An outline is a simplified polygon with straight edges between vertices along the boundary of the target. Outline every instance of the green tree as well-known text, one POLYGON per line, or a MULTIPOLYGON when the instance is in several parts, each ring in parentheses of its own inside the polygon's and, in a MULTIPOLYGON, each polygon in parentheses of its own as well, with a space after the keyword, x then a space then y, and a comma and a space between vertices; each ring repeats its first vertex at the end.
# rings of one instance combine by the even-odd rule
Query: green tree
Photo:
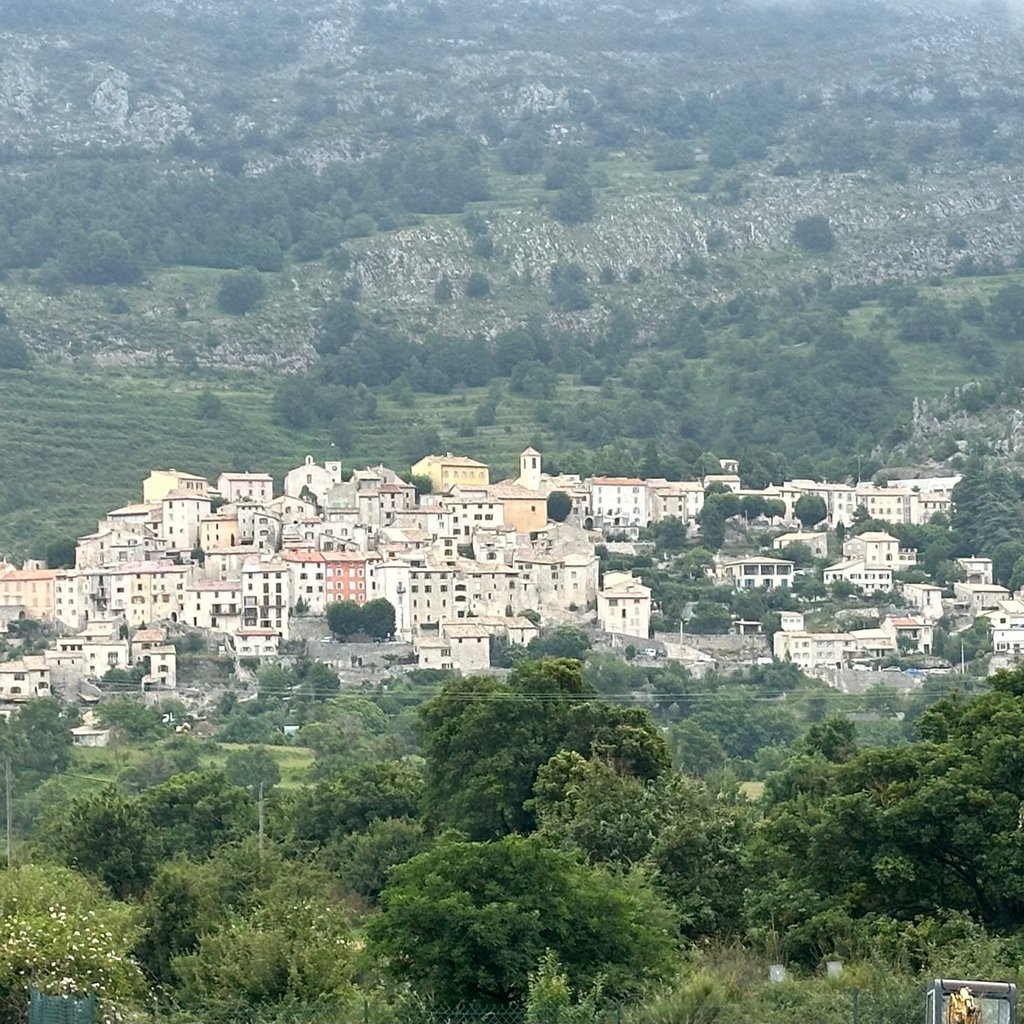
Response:
POLYGON ((208 389, 204 389, 196 398, 196 418, 203 420, 217 420, 222 418, 224 411, 223 400, 208 389))
POLYGON ((995 333, 1002 337, 1016 339, 1024 338, 1024 285, 1016 284, 1007 284, 998 289, 989 301, 989 319, 995 333))
POLYGON ((638 878, 582 864, 570 853, 556 850, 535 838, 512 836, 495 842, 475 843, 449 840, 395 868, 381 896, 382 912, 369 925, 371 947, 419 991, 445 1003, 503 1003, 525 997, 532 968, 549 948, 557 954, 574 986, 589 987, 600 977, 609 996, 622 997, 636 993, 671 970, 675 955, 670 912, 638 878))
POLYGON ((372 638, 379 640, 387 639, 394 635, 396 624, 396 618, 394 606, 387 599, 378 598, 367 602, 362 607, 361 611, 362 615, 363 631, 372 638))
POLYGON ((834 236, 828 218, 820 214, 815 214, 798 220, 795 224, 793 230, 793 238, 795 243, 806 252, 819 255, 831 252, 835 244, 834 236))
POLYGON ((160 847, 148 814, 137 798, 124 797, 111 788, 95 794, 75 800, 68 806, 54 807, 45 813, 37 832, 36 841, 47 854, 66 865, 98 879, 119 899, 140 895, 151 881, 159 859, 160 847))
POLYGON ((71 763, 72 743, 68 721, 58 701, 52 698, 38 698, 23 704, 14 715, 0 726, 0 748, 11 760, 19 776, 27 773, 33 780, 66 770, 71 763))
POLYGON ((541 634, 531 640, 527 648, 530 655, 535 658, 545 657, 582 660, 592 646, 589 636, 582 630, 573 626, 563 624, 541 634))
POLYGON ((364 624, 362 607, 356 602, 352 601, 330 602, 326 608, 326 615, 328 627, 334 636, 346 639, 356 635, 364 631, 364 624))
POLYGON ((408 818, 388 818, 372 821, 363 831, 350 833, 335 841, 325 859, 350 890, 367 899, 377 900, 393 868, 427 849, 430 843, 421 824, 408 818))
POLYGON ((450 278, 446 273, 439 278, 434 287, 434 301, 438 304, 448 304, 452 301, 453 295, 453 286, 450 278))
POLYGON ((732 617, 728 609, 718 603, 706 601, 701 601, 696 604, 693 614, 687 621, 686 625, 688 632, 703 634, 721 634, 726 633, 730 630, 732 623, 732 617))
POLYGON ((547 515, 549 519, 554 522, 564 522, 572 512, 572 500, 570 496, 563 491, 555 490, 550 493, 547 498, 547 515))
POLYGON ((532 829, 536 817, 528 804, 538 769, 561 749, 576 750, 586 756, 598 749, 624 773, 654 779, 668 765, 667 747, 646 714, 636 709, 576 702, 589 688, 584 685, 579 661, 565 660, 524 661, 513 669, 506 683, 487 677, 473 677, 446 685, 439 695, 421 707, 419 711, 426 764, 424 808, 428 821, 455 826, 476 839, 532 829))
POLYGON ((276 760, 265 747, 251 747, 247 749, 232 751, 226 759, 224 769, 227 780, 234 785, 250 791, 254 796, 259 794, 261 786, 264 796, 281 781, 280 769, 276 760))
POLYGON ((800 496, 794 504, 794 515, 804 528, 808 529, 823 521, 827 516, 827 507, 824 499, 816 495, 806 494, 800 496))
POLYGON ((168 725, 162 721, 162 714, 157 708, 145 705, 135 698, 123 697, 101 703, 97 710, 97 717, 102 725, 114 729, 127 740, 134 742, 141 742, 162 737, 170 731, 168 725))
POLYGON ((265 288, 262 277, 252 268, 241 271, 222 275, 220 281, 216 299, 218 308, 224 312, 233 315, 243 315, 251 311, 265 297, 265 288))
POLYGON ((118 231, 98 230, 89 234, 82 247, 68 253, 64 263, 69 277, 86 283, 105 284, 131 284, 138 280, 141 275, 139 264, 128 243, 118 231))
POLYGON ((1024 897, 1013 881, 1021 870, 1019 845, 1013 838, 1019 829, 1022 753, 1017 738, 1024 723, 1024 671, 996 673, 989 681, 993 691, 968 701, 956 694, 937 701, 917 719, 920 742, 883 749, 868 749, 850 756, 848 747, 836 765, 822 758, 815 771, 795 775, 769 811, 752 861, 755 882, 750 911, 788 932, 794 954, 811 959, 849 932, 851 921, 877 915, 905 921, 952 910, 965 913, 993 928, 1014 927, 1024 913, 1024 897))
POLYGON ((478 271, 472 271, 468 276, 465 282, 463 290, 465 295, 470 298, 484 298, 491 294, 491 283, 489 277, 478 271))
POLYGON ((328 896, 332 880, 319 868, 294 863, 260 894, 258 904, 251 912, 232 915, 201 935, 193 951, 173 958, 171 964, 176 981, 175 995, 186 1012, 216 1024, 232 1024, 238 1020, 281 1019, 301 1007, 304 1015, 327 1020, 340 1020, 353 997, 353 932, 347 908, 328 896))
POLYGON ((32 361, 30 352, 24 340, 18 333, 6 326, 0 326, 0 370, 21 370, 28 369, 31 365, 32 361))
POLYGON ((569 225, 578 225, 592 220, 597 213, 597 204, 592 188, 581 176, 570 181, 558 194, 552 204, 551 213, 556 220, 569 225))
POLYGON ((0 951, 0 1013, 5 1021, 23 1021, 30 986, 50 995, 83 998, 98 996, 102 1014, 140 1002, 145 992, 144 978, 131 954, 137 932, 132 909, 109 898, 93 883, 72 871, 49 864, 19 867, 0 874, 0 916, 4 920, 6 937, 0 951))

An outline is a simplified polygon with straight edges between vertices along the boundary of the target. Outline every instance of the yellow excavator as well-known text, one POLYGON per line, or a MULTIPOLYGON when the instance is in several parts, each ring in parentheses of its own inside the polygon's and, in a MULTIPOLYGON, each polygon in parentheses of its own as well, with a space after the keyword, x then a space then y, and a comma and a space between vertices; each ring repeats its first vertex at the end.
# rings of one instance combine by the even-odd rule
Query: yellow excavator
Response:
POLYGON ((989 981, 971 981, 947 979, 935 979, 927 991, 925 1024, 1016 1024, 1017 989, 1015 984, 989 981))

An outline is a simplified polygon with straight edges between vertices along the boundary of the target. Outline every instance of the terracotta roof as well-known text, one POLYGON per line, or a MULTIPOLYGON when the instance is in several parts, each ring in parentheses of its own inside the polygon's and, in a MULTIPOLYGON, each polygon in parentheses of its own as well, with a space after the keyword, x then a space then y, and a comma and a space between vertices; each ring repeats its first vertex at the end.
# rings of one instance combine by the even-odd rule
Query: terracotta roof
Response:
POLYGON ((54 569, 24 569, 10 568, 0 573, 0 580, 18 581, 21 580, 28 581, 53 580, 64 570, 54 569))
POLYGON ((591 478, 591 485, 602 486, 641 486, 645 484, 645 481, 639 478, 621 477, 595 477, 591 478))
POLYGON ((488 487, 488 491, 491 496, 500 499, 531 499, 539 501, 544 500, 544 496, 540 492, 534 491, 513 483, 497 483, 488 487))

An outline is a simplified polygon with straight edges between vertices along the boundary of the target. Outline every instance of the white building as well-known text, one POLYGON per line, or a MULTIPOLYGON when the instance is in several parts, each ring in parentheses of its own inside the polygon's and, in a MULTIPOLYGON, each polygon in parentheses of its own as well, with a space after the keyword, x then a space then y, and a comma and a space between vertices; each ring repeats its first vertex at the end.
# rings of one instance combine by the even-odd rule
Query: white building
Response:
POLYGON ((595 525, 602 525, 605 530, 630 527, 646 527, 650 521, 647 482, 639 478, 619 477, 593 477, 590 482, 591 492, 591 510, 595 525))
POLYGON ((210 497, 178 491, 173 491, 164 496, 161 502, 162 514, 160 529, 160 538, 170 549, 191 551, 198 544, 201 520, 210 515, 211 503, 210 497))
POLYGON ((604 577, 602 590, 597 595, 599 628, 607 633, 618 634, 633 638, 647 639, 650 634, 651 590, 631 574, 623 572, 609 572, 604 577))
POLYGON ((342 483, 342 466, 340 461, 327 461, 323 466, 317 465, 312 455, 307 455, 303 465, 288 472, 284 478, 284 494, 293 497, 301 497, 305 494, 312 495, 315 501, 322 507, 326 504, 328 494, 332 487, 342 483))
POLYGON ((764 588, 771 589, 786 589, 792 585, 795 564, 791 561, 764 556, 747 556, 732 558, 719 558, 714 567, 715 577, 740 589, 764 588))
POLYGON ((905 583, 899 585, 899 590, 906 603, 917 612, 919 616, 932 623, 938 622, 944 615, 942 599, 942 588, 931 584, 919 583, 905 583))
POLYGON ((843 555, 848 560, 861 560, 868 569, 888 568, 895 572, 915 566, 918 557, 915 549, 901 549, 899 539, 883 532, 869 531, 849 538, 843 542, 843 555))
POLYGON ((993 564, 991 558, 973 556, 961 558, 956 560, 964 572, 965 578, 963 582, 969 584, 990 586, 994 584, 993 564))
POLYGON ((244 565, 241 571, 243 630, 271 630, 283 639, 289 639, 289 613, 292 602, 291 597, 290 573, 287 565, 278 559, 253 559, 244 565))
POLYGON ((840 580, 844 580, 859 588, 864 594, 870 594, 878 591, 889 592, 893 589, 893 570, 889 568, 869 568, 862 559, 851 559, 832 565, 824 570, 823 581, 828 586, 840 580))
POLYGON ((995 655, 1005 657, 1012 661, 1018 661, 1024 653, 1024 601, 1015 598, 998 601, 998 608, 988 615, 992 631, 993 651, 995 655))
POLYGON ((905 648, 923 654, 930 655, 932 651, 934 631, 933 626, 922 618, 906 617, 887 617, 881 624, 880 628, 891 637, 899 650, 905 648))

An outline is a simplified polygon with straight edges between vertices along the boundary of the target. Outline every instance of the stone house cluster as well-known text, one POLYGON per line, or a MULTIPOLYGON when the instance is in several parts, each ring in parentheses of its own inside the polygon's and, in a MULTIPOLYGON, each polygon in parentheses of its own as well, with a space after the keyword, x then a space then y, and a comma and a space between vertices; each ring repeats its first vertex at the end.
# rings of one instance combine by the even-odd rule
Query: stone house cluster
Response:
MULTIPOLYGON (((411 467, 410 477, 430 480, 429 494, 382 464, 344 473, 340 460, 317 464, 312 456, 285 474, 280 493, 269 473, 223 471, 215 481, 177 469, 154 469, 142 483, 141 501, 110 510, 78 544, 74 569, 0 563, 0 627, 22 618, 55 623, 59 637, 50 651, 0 665, 0 704, 50 692, 51 686, 86 686, 118 668, 142 689, 174 689, 178 672, 169 630, 211 630, 226 650, 241 658, 275 658, 291 635, 296 616, 322 616, 331 602, 385 599, 395 608, 396 638, 412 644, 419 666, 468 672, 489 668, 493 640, 527 644, 541 624, 594 621, 613 644, 644 643, 651 634, 652 590, 629 573, 610 572, 600 581, 596 543, 634 537, 643 528, 672 517, 695 530, 709 485, 781 501, 786 513, 775 521, 794 526, 793 506, 806 493, 824 499, 828 526, 851 525, 859 508, 883 522, 918 523, 947 510, 956 477, 909 481, 893 487, 798 480, 758 490, 742 489, 737 462, 726 459, 702 480, 684 481, 624 477, 552 475, 544 472, 540 452, 526 448, 515 479, 491 483, 488 465, 454 453, 427 456, 411 467), (572 508, 564 522, 549 522, 546 503, 554 490, 566 493, 572 508)), ((774 638, 774 654, 813 670, 907 649, 930 651, 934 624, 949 608, 940 588, 921 583, 900 585, 909 614, 887 618, 877 629, 825 634, 806 631, 803 618, 789 617, 774 638)), ((1012 657, 1024 652, 1024 604, 994 583, 987 559, 966 560, 953 602, 958 613, 993 615, 996 650, 1012 657)), ((893 591, 895 574, 914 565, 917 556, 888 534, 874 531, 846 539, 841 558, 825 569, 825 583, 848 582, 866 593, 893 591)), ((716 558, 708 573, 734 589, 790 588, 799 570, 783 553, 790 543, 805 543, 818 558, 830 552, 825 532, 794 530, 775 539, 773 555, 716 558)))

